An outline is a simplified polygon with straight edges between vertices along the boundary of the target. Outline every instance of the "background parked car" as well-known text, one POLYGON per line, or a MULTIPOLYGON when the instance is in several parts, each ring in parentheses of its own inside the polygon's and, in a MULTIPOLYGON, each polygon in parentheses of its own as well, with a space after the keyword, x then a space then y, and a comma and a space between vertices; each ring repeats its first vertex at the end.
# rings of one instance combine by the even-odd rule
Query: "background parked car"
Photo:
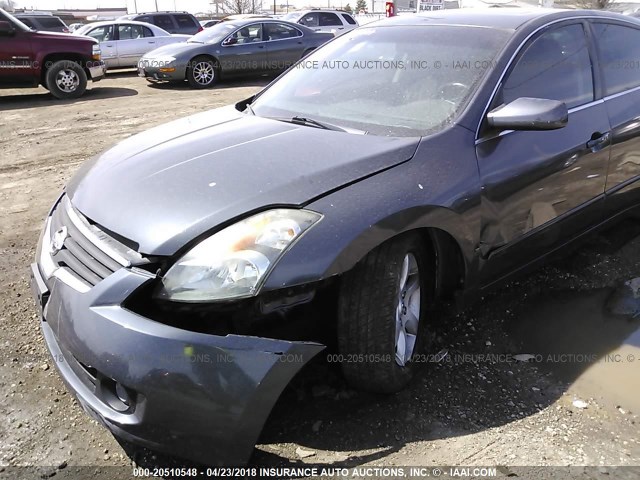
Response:
POLYGON ((80 23, 73 23, 68 26, 70 32, 73 32, 78 29, 84 26, 86 24, 80 23))
POLYGON ((91 38, 63 34, 36 32, 0 8, 0 88, 35 87, 40 84, 58 99, 71 99, 79 97, 84 93, 89 79, 95 82, 104 77, 104 69, 99 44, 91 38))
POLYGON ((303 26, 288 22, 268 19, 251 19, 238 21, 224 21, 192 37, 184 44, 161 47, 143 56, 138 65, 139 75, 153 81, 183 81, 187 79, 193 88, 206 88, 214 85, 220 76, 266 73, 275 73, 284 70, 308 53, 333 38, 332 34, 315 32, 303 26))
POLYGON ((118 20, 133 20, 153 24, 172 34, 180 34, 193 35, 203 30, 203 28, 199 21, 191 14, 187 12, 151 12, 149 13, 143 13, 126 15, 119 18, 118 20))
POLYGON ((99 41, 102 52, 102 56, 107 68, 135 67, 142 56, 146 53, 159 47, 175 43, 185 42, 191 36, 187 35, 172 35, 168 32, 154 25, 142 22, 117 20, 113 21, 97 22, 86 25, 73 32, 74 35, 86 35, 99 41))
POLYGON ((300 12, 293 12, 286 15, 281 19, 301 24, 313 30, 320 32, 331 33, 337 36, 358 27, 358 24, 352 15, 347 12, 338 10, 309 10, 300 12))
POLYGON ((219 23, 220 23, 221 20, 219 19, 212 19, 208 20, 201 20, 200 23, 201 24, 203 28, 209 28, 219 23))
POLYGON ((69 27, 58 17, 52 15, 42 14, 35 15, 33 14, 18 14, 14 16, 31 28, 38 31, 49 31, 65 33, 70 33, 69 27))

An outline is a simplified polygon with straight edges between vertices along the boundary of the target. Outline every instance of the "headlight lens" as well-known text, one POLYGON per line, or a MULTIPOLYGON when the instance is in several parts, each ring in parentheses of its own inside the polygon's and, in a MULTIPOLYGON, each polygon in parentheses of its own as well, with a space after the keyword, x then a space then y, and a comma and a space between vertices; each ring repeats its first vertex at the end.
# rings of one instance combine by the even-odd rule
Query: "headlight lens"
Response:
POLYGON ((308 210, 274 209, 250 217, 226 228, 208 238, 197 245, 176 262, 165 275, 156 296, 168 300, 184 302, 203 302, 250 296, 257 294, 262 282, 277 261, 293 243, 321 218, 320 214, 308 210))

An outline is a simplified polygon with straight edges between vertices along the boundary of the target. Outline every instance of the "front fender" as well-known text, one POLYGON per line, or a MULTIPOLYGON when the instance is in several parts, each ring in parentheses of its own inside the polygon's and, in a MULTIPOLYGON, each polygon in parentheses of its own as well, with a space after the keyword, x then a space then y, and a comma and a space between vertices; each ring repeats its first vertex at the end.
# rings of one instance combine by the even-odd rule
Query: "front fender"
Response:
POLYGON ((473 145, 473 133, 461 127, 452 127, 441 134, 422 140, 414 156, 410 161, 346 187, 309 204, 305 208, 321 213, 325 217, 296 243, 277 264, 262 289, 266 291, 317 281, 348 271, 370 251, 385 241, 404 232, 422 228, 438 228, 452 236, 460 248, 467 272, 466 285, 473 285, 477 265, 474 249, 477 244, 480 228, 480 182, 473 145))

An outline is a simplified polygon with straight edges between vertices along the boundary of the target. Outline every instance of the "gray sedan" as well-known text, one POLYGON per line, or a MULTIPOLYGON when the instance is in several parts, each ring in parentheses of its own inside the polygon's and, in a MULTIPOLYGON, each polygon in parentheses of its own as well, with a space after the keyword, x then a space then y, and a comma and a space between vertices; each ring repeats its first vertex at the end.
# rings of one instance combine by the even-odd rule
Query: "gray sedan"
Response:
POLYGON ((228 76, 248 74, 276 73, 286 69, 308 53, 334 37, 330 34, 316 32, 304 26, 278 20, 262 19, 248 19, 223 22, 199 33, 184 43, 170 45, 153 50, 142 57, 138 64, 139 75, 153 81, 188 81, 193 88, 205 88, 213 86, 221 76, 228 76))

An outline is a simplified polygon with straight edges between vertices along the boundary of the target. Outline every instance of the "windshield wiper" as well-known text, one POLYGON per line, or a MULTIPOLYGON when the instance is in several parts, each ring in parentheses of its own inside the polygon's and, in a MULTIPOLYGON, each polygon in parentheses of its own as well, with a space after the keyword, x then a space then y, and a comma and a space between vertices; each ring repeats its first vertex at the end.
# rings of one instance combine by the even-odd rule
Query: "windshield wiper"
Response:
POLYGON ((291 123, 314 127, 329 130, 345 132, 349 132, 345 128, 335 125, 329 123, 323 122, 309 118, 297 116, 295 116, 290 119, 291 123))

